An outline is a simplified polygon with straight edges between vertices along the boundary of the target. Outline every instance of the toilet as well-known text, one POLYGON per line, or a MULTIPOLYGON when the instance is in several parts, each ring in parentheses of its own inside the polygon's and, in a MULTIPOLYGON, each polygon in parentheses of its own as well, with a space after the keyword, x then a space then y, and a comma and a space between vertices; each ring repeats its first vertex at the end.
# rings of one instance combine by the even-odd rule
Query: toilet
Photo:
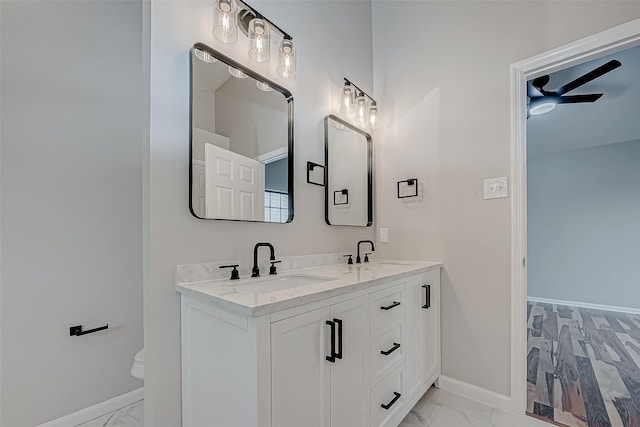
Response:
POLYGON ((137 379, 144 380, 144 348, 137 352, 134 358, 134 362, 130 370, 131 375, 137 379))

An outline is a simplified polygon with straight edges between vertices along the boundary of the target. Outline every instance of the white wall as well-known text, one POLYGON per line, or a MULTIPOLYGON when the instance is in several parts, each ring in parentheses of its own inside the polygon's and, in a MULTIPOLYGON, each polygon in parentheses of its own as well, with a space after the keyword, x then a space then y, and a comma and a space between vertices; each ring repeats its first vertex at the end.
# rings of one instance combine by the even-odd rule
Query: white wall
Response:
POLYGON ((376 179, 378 226, 389 227, 389 243, 378 245, 383 256, 444 261, 442 288, 442 352, 443 374, 505 395, 510 394, 510 199, 483 200, 483 179, 510 175, 510 64, 630 20, 640 16, 640 2, 523 1, 513 2, 463 1, 434 1, 414 2, 373 0, 375 94, 380 104, 380 128, 376 131, 378 168, 376 179), (423 198, 398 200, 396 196, 396 181, 417 177, 423 186, 423 198))
POLYGON ((638 266, 640 255, 640 140, 528 157, 528 190, 528 260, 528 296, 627 307, 640 308, 640 273, 638 266))
POLYGON ((274 244, 277 256, 323 253, 340 251, 355 252, 357 240, 374 237, 372 228, 330 227, 324 223, 324 188, 306 183, 306 160, 324 164, 323 118, 337 109, 337 95, 344 76, 351 78, 366 90, 372 88, 371 5, 368 1, 339 2, 251 1, 252 5, 292 35, 298 50, 298 79, 291 83, 280 80, 275 73, 275 61, 267 65, 249 64, 245 46, 227 47, 214 42, 211 32, 211 5, 209 1, 177 1, 153 0, 150 9, 151 37, 151 73, 150 190, 147 195, 150 209, 148 251, 146 255, 145 303, 145 422, 149 425, 180 426, 180 334, 179 297, 174 288, 175 265, 226 259, 250 258, 255 242, 268 241, 274 244), (189 49, 197 40, 208 44, 290 89, 294 94, 295 112, 295 216, 291 224, 264 224, 198 220, 191 216, 188 209, 189 49))
POLYGON ((142 347, 142 90, 142 1, 59 1, 1 1, 1 197, 2 201, 1 314, 1 383, 2 426, 30 427, 84 408, 143 386, 128 373, 135 353, 142 347), (69 337, 69 326, 82 324, 86 329, 109 323, 109 331, 83 337, 69 337))

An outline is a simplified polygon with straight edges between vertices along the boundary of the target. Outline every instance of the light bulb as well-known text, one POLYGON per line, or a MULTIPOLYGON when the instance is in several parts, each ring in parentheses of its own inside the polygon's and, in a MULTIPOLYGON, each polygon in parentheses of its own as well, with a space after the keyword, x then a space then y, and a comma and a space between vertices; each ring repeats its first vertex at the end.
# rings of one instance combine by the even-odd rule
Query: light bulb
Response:
POLYGON ((341 104, 340 111, 344 113, 350 113, 354 112, 354 91, 352 87, 348 82, 341 89, 341 104))
POLYGON ((364 123, 367 117, 366 114, 366 104, 365 106, 366 101, 364 95, 365 94, 360 93, 356 99, 356 112, 355 121, 360 123, 364 123))
POLYGON ((237 40, 237 25, 235 17, 236 5, 234 0, 215 0, 214 15, 214 23, 213 34, 215 38, 223 43, 228 44, 235 43, 237 40))
POLYGON ((278 74, 282 77, 289 80, 295 78, 296 74, 295 54, 292 39, 283 39, 280 44, 279 51, 279 64, 277 70, 278 74))
POLYGON ((249 28, 250 49, 248 53, 250 58, 258 62, 265 62, 269 60, 270 56, 270 37, 269 24, 264 20, 259 18, 255 18, 250 21, 249 28))
POLYGON ((377 125, 377 116, 378 108, 376 104, 372 102, 369 113, 369 125, 371 129, 375 129, 377 125))

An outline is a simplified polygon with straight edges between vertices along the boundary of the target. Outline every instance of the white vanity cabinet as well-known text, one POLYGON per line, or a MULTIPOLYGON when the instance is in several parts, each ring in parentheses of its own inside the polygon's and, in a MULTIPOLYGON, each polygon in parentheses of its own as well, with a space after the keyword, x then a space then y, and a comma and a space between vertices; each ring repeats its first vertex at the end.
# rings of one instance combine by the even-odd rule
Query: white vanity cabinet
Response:
POLYGON ((396 427, 440 374, 440 264, 431 263, 427 267, 419 265, 396 274, 380 274, 371 266, 364 266, 358 272, 360 283, 345 282, 345 291, 301 303, 299 299, 272 310, 241 310, 216 296, 202 294, 203 285, 197 285, 198 292, 177 286, 181 293, 182 323, 183 427, 396 427), (365 272, 373 278, 363 280, 365 272))
POLYGON ((438 270, 433 270, 427 273, 410 279, 406 284, 407 305, 406 310, 406 320, 407 324, 406 335, 406 365, 407 395, 412 396, 419 392, 427 381, 440 375, 440 368, 441 364, 440 355, 440 275, 438 270))
POLYGON ((366 386, 368 373, 367 365, 369 328, 368 314, 368 297, 363 296, 271 323, 271 337, 272 425, 280 427, 322 426, 368 427, 368 395, 366 386))

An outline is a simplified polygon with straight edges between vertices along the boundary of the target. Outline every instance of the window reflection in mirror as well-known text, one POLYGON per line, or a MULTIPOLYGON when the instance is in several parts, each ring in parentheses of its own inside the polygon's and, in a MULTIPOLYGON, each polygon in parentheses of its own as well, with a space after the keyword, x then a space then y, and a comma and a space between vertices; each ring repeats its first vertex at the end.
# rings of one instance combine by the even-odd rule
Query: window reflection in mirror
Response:
POLYGON ((293 217, 293 99, 289 91, 255 73, 205 45, 198 43, 191 49, 191 174, 190 178, 191 212, 198 218, 273 222, 280 223, 290 222, 293 217))
POLYGON ((325 214, 326 222, 331 225, 366 226, 371 226, 373 221, 372 208, 372 140, 369 134, 351 125, 335 116, 331 115, 325 118, 325 214))

